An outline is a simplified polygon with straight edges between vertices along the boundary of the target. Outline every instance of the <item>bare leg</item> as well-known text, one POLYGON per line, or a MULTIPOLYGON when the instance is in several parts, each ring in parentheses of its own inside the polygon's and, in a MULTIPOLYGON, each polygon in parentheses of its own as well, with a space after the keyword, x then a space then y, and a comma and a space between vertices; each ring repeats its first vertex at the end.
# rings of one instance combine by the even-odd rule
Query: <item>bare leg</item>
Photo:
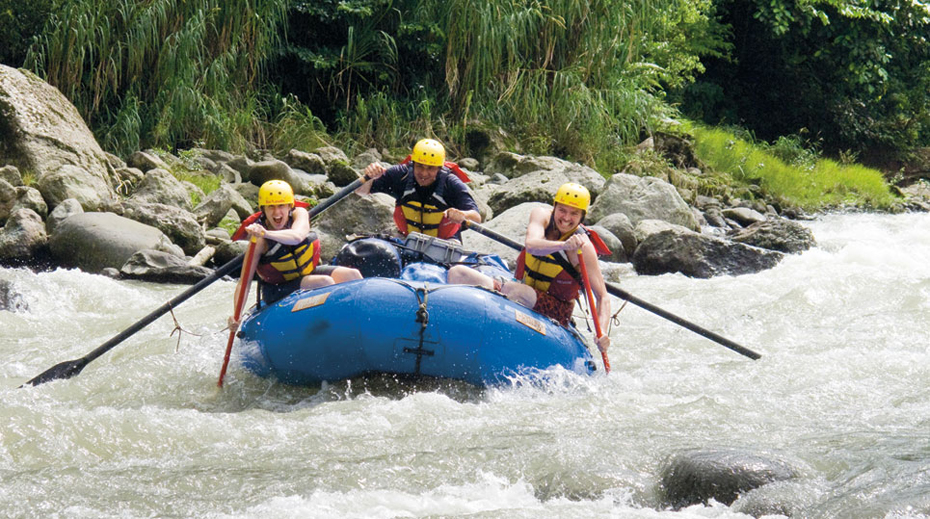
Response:
POLYGON ((348 281, 362 279, 362 276, 358 269, 347 267, 336 267, 331 275, 332 278, 335 283, 340 283, 348 281))
POLYGON ((327 275, 315 275, 312 274, 305 276, 301 279, 300 288, 305 289, 311 289, 325 287, 334 284, 333 278, 327 275))
POLYGON ((494 290, 494 282, 492 278, 471 268, 461 265, 454 265, 448 272, 448 284, 461 284, 479 286, 490 290, 494 290))
POLYGON ((501 289, 501 293, 505 295, 508 299, 531 309, 535 306, 537 298, 536 290, 522 283, 509 281, 504 283, 501 289))

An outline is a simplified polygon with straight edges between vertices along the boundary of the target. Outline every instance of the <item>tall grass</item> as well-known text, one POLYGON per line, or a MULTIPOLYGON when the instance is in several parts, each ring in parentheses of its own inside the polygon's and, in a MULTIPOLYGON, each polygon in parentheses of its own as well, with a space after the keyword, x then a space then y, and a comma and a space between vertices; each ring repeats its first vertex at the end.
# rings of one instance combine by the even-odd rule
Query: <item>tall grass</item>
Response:
POLYGON ((446 22, 446 82, 455 117, 473 117, 504 125, 528 141, 537 143, 535 152, 548 152, 568 156, 610 170, 611 152, 617 145, 634 143, 653 118, 662 115, 663 105, 656 96, 661 83, 675 80, 664 62, 693 63, 687 72, 700 64, 687 58, 691 49, 679 48, 673 58, 665 42, 673 30, 682 31, 680 26, 704 15, 700 11, 707 3, 675 0, 556 0, 548 2, 529 0, 449 0, 444 2, 424 1, 424 12, 446 22))
POLYGON ((727 174, 738 182, 760 186, 765 195, 808 210, 819 210, 834 207, 857 207, 887 209, 895 206, 895 199, 880 171, 858 165, 845 165, 823 158, 788 164, 761 146, 757 146, 723 129, 693 128, 696 155, 713 169, 727 174))
POLYGON ((42 35, 30 50, 25 64, 58 88, 75 104, 106 148, 121 154, 146 146, 174 147, 180 144, 197 144, 236 150, 263 139, 258 93, 264 62, 278 43, 286 12, 284 0, 68 0, 49 19, 42 35))

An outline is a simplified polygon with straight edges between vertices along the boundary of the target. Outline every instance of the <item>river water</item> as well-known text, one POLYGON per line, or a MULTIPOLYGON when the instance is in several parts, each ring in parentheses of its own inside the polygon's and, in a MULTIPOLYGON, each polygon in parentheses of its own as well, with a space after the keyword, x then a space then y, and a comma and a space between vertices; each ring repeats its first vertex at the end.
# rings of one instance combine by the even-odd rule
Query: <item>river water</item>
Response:
POLYGON ((657 488, 661 470, 672 456, 693 449, 738 449, 792 462, 800 477, 768 487, 798 517, 930 517, 930 215, 827 215, 809 223, 819 247, 784 259, 775 269, 752 275, 698 280, 676 275, 649 277, 626 274, 621 285, 631 293, 763 354, 756 362, 629 304, 611 332, 611 375, 585 377, 555 370, 542 381, 523 380, 510 387, 481 391, 462 386, 429 384, 414 388, 387 380, 339 382, 317 389, 295 388, 256 378, 233 363, 224 390, 215 387, 227 334, 222 328, 232 306, 233 282, 219 281, 179 307, 174 314, 185 333, 170 335, 176 323, 167 315, 95 361, 77 377, 21 390, 17 386, 60 361, 79 358, 186 288, 115 280, 66 269, 37 274, 21 269, 0 269, 0 280, 12 282, 28 309, 0 312, 0 517, 419 517, 509 518, 514 517, 745 517, 737 503, 730 507, 714 502, 675 511, 662 507, 657 488))

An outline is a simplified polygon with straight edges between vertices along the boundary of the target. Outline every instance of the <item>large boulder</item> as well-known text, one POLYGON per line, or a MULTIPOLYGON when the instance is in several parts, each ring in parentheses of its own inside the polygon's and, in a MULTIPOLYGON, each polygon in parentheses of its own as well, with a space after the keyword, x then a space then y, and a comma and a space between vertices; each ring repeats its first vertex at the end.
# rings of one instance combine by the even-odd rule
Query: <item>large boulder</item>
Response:
POLYGON ((45 225, 39 215, 30 209, 20 208, 13 212, 0 232, 0 261, 6 262, 21 263, 27 262, 46 246, 47 240, 45 225))
POLYGON ((753 224, 731 237, 733 241, 767 249, 788 253, 798 253, 808 250, 817 243, 811 230, 796 222, 782 218, 774 218, 753 224))
POLYGON ((167 170, 159 168, 154 168, 146 172, 142 181, 136 189, 131 200, 143 203, 156 203, 170 205, 188 211, 192 209, 191 196, 185 185, 167 170))
POLYGON ((119 270, 122 277, 132 279, 138 279, 152 282, 169 283, 193 284, 211 275, 213 271, 207 267, 191 265, 182 258, 171 254, 156 250, 146 249, 134 253, 119 270))
MULTIPOLYGON (((551 205, 538 202, 527 202, 511 208, 501 213, 492 220, 485 223, 483 226, 517 242, 522 248, 530 213, 537 207, 551 207, 551 205)), ((497 254, 506 261, 512 270, 515 266, 519 251, 476 232, 467 231, 463 232, 463 244, 466 249, 483 253, 497 254)))
POLYGON ((350 194, 340 201, 332 205, 321 214, 314 227, 320 236, 322 247, 322 260, 327 263, 347 242, 347 236, 354 234, 376 234, 380 233, 389 234, 395 232, 395 225, 393 221, 393 214, 395 203, 391 196, 381 193, 376 193, 364 196, 350 194))
POLYGON ((782 253, 777 252, 728 241, 715 237, 679 229, 671 229, 652 234, 639 244, 633 256, 633 264, 638 274, 651 275, 679 272, 691 277, 706 278, 724 274, 737 275, 752 273, 774 267, 783 257, 782 253))
POLYGON ((46 221, 46 231, 48 235, 52 235, 59 224, 73 215, 80 214, 84 212, 83 208, 77 200, 73 199, 66 199, 56 206, 54 210, 49 215, 46 221))
POLYGON ((210 193, 193 211, 195 219, 209 228, 217 226, 231 209, 235 211, 241 221, 253 213, 253 208, 249 203, 235 188, 228 184, 222 184, 219 188, 210 193))
POLYGON ((564 183, 574 182, 585 186, 595 200, 605 185, 605 180, 598 174, 591 169, 587 175, 582 174, 583 170, 568 168, 563 169, 540 169, 520 176, 494 189, 488 200, 488 204, 496 215, 512 207, 528 202, 538 202, 551 203, 558 190, 564 183))
MULTIPOLYGON (((0 164, 11 164, 22 170, 35 172, 40 186, 46 176, 56 173, 64 166, 70 166, 83 172, 87 177, 80 186, 97 190, 98 206, 84 209, 115 208, 117 199, 114 189, 115 173, 102 150, 75 107, 60 91, 45 82, 31 72, 0 65, 0 136, 0 164)), ((51 208, 57 204, 46 197, 47 202, 51 208)), ((57 200, 73 197, 69 195, 57 200)))
POLYGON ((620 173, 608 179, 601 193, 591 206, 588 217, 593 222, 615 213, 625 214, 634 226, 643 219, 660 219, 698 232, 700 228, 689 206, 682 198, 673 185, 653 177, 641 177, 620 173))
POLYGON ((159 229, 175 243, 183 249, 186 255, 194 255, 205 246, 205 235, 204 230, 192 214, 176 207, 163 204, 131 201, 124 204, 124 216, 131 219, 159 229))
MULTIPOLYGON (((710 449, 686 452, 675 455, 662 470, 659 491, 665 505, 677 509, 701 503, 707 504, 711 499, 730 506, 742 495, 752 490, 777 481, 791 480, 798 476, 798 471, 787 461, 733 449, 710 449)), ((789 508, 786 502, 779 507, 769 507, 783 510, 789 508)))
POLYGON ((108 267, 119 269, 138 250, 153 249, 184 257, 183 251, 158 229, 112 213, 83 213, 74 215, 59 223, 49 241, 52 256, 64 265, 76 267, 88 272, 98 272, 108 267))

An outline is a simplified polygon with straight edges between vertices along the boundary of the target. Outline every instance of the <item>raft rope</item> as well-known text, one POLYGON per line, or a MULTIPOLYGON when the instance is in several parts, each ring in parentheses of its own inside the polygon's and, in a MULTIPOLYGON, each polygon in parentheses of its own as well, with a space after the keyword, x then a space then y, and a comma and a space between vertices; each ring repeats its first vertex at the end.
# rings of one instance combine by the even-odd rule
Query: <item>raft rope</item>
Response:
POLYGON ((173 336, 175 332, 178 332, 178 339, 175 352, 177 353, 179 350, 181 339, 182 334, 186 333, 193 336, 200 337, 202 334, 196 334, 183 329, 179 323, 176 317, 173 312, 173 308, 169 307, 169 311, 174 322, 175 327, 169 335, 169 337, 173 336))

